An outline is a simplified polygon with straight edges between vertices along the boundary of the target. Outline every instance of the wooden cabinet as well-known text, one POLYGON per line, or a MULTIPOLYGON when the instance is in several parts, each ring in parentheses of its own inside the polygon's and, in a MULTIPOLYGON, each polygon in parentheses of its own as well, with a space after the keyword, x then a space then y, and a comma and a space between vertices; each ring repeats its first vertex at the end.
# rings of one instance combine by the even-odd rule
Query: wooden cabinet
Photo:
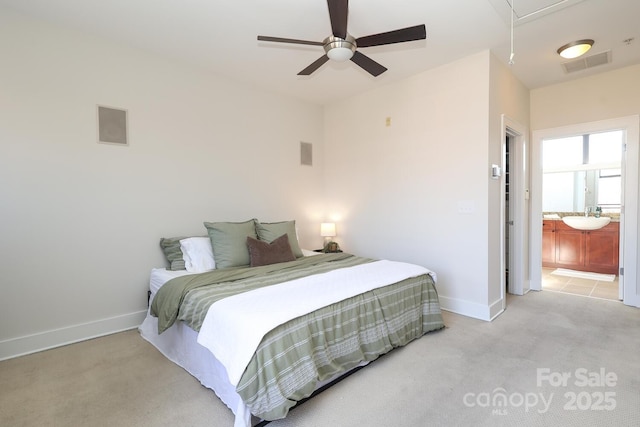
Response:
POLYGON ((585 270, 580 267, 585 267, 585 231, 573 229, 560 221, 556 225, 556 264, 561 267, 579 270, 585 270))
POLYGON ((558 220, 543 220, 542 262, 544 267, 559 268, 565 268, 577 270, 611 274, 618 274, 619 250, 619 222, 613 222, 600 229, 586 231, 574 229, 558 220))
POLYGON ((613 274, 618 274, 619 260, 619 223, 611 223, 601 229, 585 232, 585 246, 587 249, 585 253, 585 265, 589 267, 589 271, 613 274))
POLYGON ((550 220, 544 220, 543 223, 542 252, 542 260, 543 266, 547 267, 551 267, 555 266, 556 253, 555 236, 555 225, 556 221, 550 220))

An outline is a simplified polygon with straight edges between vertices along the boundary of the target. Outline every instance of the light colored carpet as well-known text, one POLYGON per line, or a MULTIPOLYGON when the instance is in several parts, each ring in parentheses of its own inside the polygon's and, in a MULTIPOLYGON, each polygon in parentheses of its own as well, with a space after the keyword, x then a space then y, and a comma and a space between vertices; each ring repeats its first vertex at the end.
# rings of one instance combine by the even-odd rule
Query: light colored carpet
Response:
POLYGON ((572 270, 568 269, 558 268, 551 272, 551 274, 556 275, 568 277, 573 277, 587 279, 592 280, 612 282, 615 280, 616 275, 612 274, 607 274, 588 272, 572 270))
MULTIPOLYGON (((369 426, 604 426, 640 426, 640 310, 617 303, 543 291, 509 299, 506 312, 490 323, 445 312, 446 329, 427 335, 403 348, 396 350, 292 411, 286 419, 273 422, 270 427, 369 426), (493 398, 506 396, 506 405, 500 406, 493 398), (565 384, 552 382, 563 375, 568 376, 565 384), (607 382, 598 381, 603 369, 607 382)), ((216 397, 180 368, 171 363, 133 330, 49 351, 0 362, 0 426, 233 426, 233 415, 216 397)))

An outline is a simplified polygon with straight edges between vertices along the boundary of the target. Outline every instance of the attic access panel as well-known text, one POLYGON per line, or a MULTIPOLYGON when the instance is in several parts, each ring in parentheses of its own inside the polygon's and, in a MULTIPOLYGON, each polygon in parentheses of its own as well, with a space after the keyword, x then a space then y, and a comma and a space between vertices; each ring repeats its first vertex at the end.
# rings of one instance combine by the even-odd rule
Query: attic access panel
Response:
MULTIPOLYGON (((583 2, 585 0, 515 0, 514 5, 514 25, 518 25, 526 23, 556 12, 567 7, 583 2)), ((510 26, 511 21, 511 6, 512 0, 488 0, 492 5, 500 17, 510 26)))

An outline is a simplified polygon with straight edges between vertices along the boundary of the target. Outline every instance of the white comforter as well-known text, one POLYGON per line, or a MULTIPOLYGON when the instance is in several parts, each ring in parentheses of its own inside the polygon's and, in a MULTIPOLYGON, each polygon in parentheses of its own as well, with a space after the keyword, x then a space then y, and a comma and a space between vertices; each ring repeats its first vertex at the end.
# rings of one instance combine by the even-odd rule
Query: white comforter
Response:
POLYGON ((197 339, 198 343, 210 350, 225 367, 232 385, 237 386, 244 371, 265 334, 276 327, 290 320, 326 306, 374 289, 424 274, 430 274, 436 280, 436 274, 418 265, 382 260, 352 267, 340 269, 258 289, 226 298, 215 303, 209 309, 197 339))

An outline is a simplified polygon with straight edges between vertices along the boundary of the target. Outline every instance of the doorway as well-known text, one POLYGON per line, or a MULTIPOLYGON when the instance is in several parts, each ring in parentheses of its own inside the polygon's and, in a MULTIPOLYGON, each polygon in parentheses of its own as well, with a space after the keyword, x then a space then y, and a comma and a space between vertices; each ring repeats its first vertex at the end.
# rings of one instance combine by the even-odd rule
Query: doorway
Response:
POLYGON ((532 217, 537 219, 531 223, 531 251, 530 255, 531 275, 531 289, 542 290, 542 258, 543 172, 543 141, 551 139, 619 130, 623 133, 623 149, 621 170, 622 198, 620 205, 620 236, 619 263, 620 297, 626 305, 640 306, 640 294, 637 282, 638 249, 636 244, 638 235, 638 148, 640 136, 638 115, 622 118, 588 123, 538 131, 534 131, 532 140, 531 209, 532 217))
POLYGON ((502 120, 502 126, 504 138, 502 146, 502 165, 503 177, 501 189, 501 251, 502 255, 501 264, 502 280, 501 287, 503 310, 506 306, 506 293, 518 295, 523 295, 530 290, 528 277, 529 243, 528 239, 529 221, 529 206, 528 173, 529 153, 527 138, 528 130, 519 123, 503 115, 502 120))
POLYGON ((622 294, 623 282, 619 278, 620 241, 619 222, 622 203, 622 177, 621 173, 624 135, 622 130, 612 130, 596 133, 588 133, 542 140, 542 203, 543 223, 542 288, 547 290, 617 301, 622 294), (576 229, 580 224, 566 225, 565 220, 571 223, 577 221, 595 223, 583 229, 576 229))

